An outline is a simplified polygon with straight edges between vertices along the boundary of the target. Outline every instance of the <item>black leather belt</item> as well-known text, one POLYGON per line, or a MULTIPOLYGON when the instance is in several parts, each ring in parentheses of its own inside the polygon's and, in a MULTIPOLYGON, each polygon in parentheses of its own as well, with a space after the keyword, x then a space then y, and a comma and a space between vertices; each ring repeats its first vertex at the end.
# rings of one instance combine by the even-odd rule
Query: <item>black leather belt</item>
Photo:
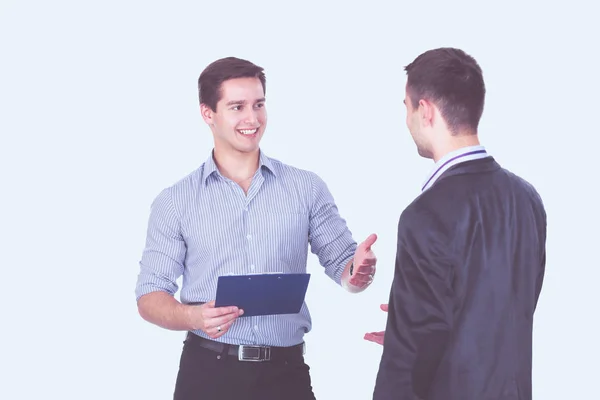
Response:
POLYGON ((304 343, 289 347, 258 346, 250 345, 238 345, 228 344, 206 339, 189 331, 186 338, 186 343, 193 345, 197 345, 220 354, 225 354, 237 357, 239 361, 261 362, 278 360, 285 361, 297 360, 302 358, 305 352, 305 347, 304 343))

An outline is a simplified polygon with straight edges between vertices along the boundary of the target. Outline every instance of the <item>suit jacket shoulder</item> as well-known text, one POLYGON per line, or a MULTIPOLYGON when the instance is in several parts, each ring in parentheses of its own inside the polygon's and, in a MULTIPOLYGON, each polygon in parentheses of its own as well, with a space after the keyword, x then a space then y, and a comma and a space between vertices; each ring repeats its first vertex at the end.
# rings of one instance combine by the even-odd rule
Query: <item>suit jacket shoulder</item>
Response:
POLYGON ((438 179, 436 183, 413 200, 401 215, 400 220, 399 233, 405 234, 425 229, 435 229, 438 234, 451 239, 454 232, 459 231, 464 222, 473 218, 472 214, 478 208, 473 206, 478 202, 485 202, 494 197, 494 201, 508 201, 515 196, 530 203, 545 225, 546 216, 543 203, 539 194, 531 183, 499 165, 492 156, 487 158, 469 161, 456 165, 444 172, 438 179))

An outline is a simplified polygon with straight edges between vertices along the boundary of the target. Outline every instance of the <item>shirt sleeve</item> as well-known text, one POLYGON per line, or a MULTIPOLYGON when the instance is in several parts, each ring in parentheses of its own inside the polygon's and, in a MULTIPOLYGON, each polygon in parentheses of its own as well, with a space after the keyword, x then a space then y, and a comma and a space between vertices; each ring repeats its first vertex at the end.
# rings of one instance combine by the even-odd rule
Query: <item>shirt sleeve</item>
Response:
POLYGON ((139 265, 140 269, 135 290, 136 300, 148 293, 156 291, 163 291, 173 295, 177 292, 178 288, 176 281, 183 274, 186 246, 181 232, 180 221, 175 209, 170 189, 165 189, 153 200, 148 224, 146 242, 139 265))
POLYGON ((417 215, 413 212, 402 217, 399 224, 395 272, 389 300, 387 325, 385 331, 383 352, 376 381, 374 400, 393 399, 413 399, 416 395, 425 398, 441 359, 446 349, 448 340, 453 324, 453 292, 452 288, 453 270, 448 249, 449 239, 441 222, 431 215, 423 211, 417 215))
POLYGON ((312 253, 317 255, 320 263, 325 269, 325 273, 339 285, 345 266, 354 255, 357 246, 345 221, 340 215, 333 197, 324 181, 315 174, 312 174, 312 204, 310 213, 309 232, 309 241, 312 253))

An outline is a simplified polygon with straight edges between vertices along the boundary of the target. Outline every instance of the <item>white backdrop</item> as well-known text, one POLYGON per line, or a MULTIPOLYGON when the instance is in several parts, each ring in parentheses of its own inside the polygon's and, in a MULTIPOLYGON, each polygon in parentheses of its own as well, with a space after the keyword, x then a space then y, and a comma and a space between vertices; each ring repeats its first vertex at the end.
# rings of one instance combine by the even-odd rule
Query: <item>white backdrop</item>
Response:
POLYGON ((0 0, 0 266, 2 272, 0 350, 0 399, 171 399, 184 334, 155 328, 137 316, 134 289, 151 201, 159 191, 199 166, 211 149, 212 139, 198 112, 196 79, 210 61, 232 55, 248 59, 266 68, 269 123, 262 147, 272 157, 319 174, 327 183, 358 242, 375 231, 379 273, 370 290, 353 296, 330 282, 312 254, 308 270, 313 274, 307 300, 314 319, 314 330, 306 337, 315 393, 319 399, 370 399, 382 348, 363 339, 364 332, 383 329, 385 317, 378 304, 386 302, 393 273, 397 219, 403 209, 417 194, 431 163, 418 157, 404 122, 404 66, 425 50, 441 46, 460 47, 473 55, 482 65, 489 93, 480 129, 482 142, 501 164, 534 183, 546 203, 549 221, 547 276, 534 322, 534 399, 600 398, 597 390, 599 321, 598 199, 593 182, 597 182, 599 63, 597 19, 584 1, 492 4, 454 1, 446 5, 417 2, 273 2, 45 1, 0 0))

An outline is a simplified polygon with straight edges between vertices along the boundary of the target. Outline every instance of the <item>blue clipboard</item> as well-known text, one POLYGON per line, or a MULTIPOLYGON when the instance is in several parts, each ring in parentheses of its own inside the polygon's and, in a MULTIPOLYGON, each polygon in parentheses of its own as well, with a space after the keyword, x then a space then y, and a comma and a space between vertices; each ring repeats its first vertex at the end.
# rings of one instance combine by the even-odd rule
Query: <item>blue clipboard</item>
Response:
POLYGON ((295 314, 299 313, 304 301, 306 292, 311 275, 307 273, 270 273, 268 274, 260 274, 221 276, 218 279, 215 307, 230 306, 236 306, 245 311, 241 317, 266 315, 295 314))

